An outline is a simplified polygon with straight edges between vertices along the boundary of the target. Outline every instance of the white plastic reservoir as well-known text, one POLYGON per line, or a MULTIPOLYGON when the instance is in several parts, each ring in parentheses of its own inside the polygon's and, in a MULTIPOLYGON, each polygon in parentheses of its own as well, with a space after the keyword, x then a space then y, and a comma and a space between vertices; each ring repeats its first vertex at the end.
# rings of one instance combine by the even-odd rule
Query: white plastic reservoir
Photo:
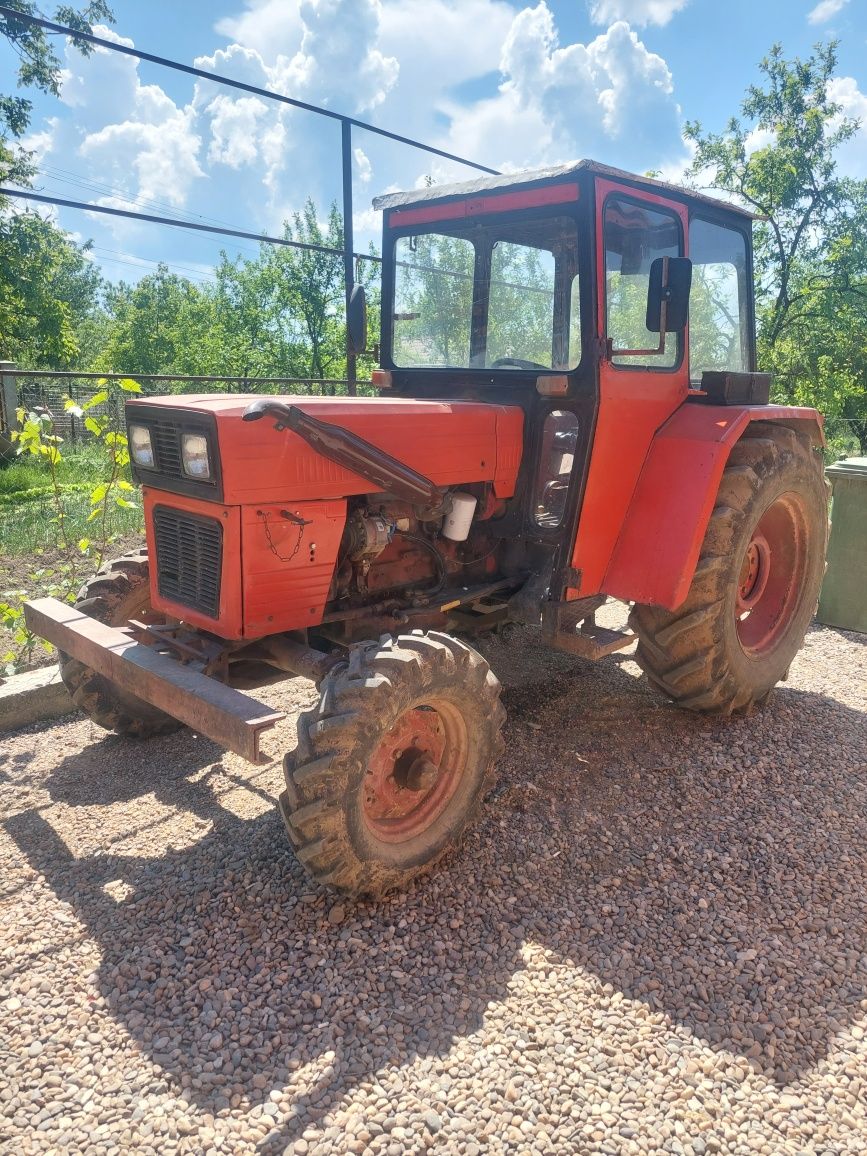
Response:
POLYGON ((452 506, 450 511, 446 516, 442 532, 444 537, 457 542, 463 541, 467 539, 477 504, 477 498, 470 494, 458 492, 452 495, 452 506))

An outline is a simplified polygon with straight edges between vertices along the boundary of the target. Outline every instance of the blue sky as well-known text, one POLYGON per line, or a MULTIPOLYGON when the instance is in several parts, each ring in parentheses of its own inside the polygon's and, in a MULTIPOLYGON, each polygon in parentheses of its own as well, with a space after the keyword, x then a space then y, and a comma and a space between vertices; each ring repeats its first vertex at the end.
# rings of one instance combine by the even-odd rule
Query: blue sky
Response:
MULTIPOLYGON (((681 134, 684 119, 698 119, 708 128, 722 128, 757 75, 758 62, 776 40, 789 56, 806 55, 818 40, 840 40, 836 98, 866 126, 840 159, 847 172, 867 177, 867 0, 549 0, 527 5, 511 0, 161 0, 113 0, 116 21, 110 33, 138 47, 334 108, 501 169, 520 169, 587 156, 632 170, 659 169, 674 180, 690 159, 681 134)), ((38 99, 29 143, 42 167, 37 187, 60 196, 226 223, 238 228, 274 232, 309 193, 323 210, 339 190, 339 132, 334 123, 101 50, 87 59, 68 50, 61 99, 38 99)), ((80 237, 94 239, 94 255, 110 278, 133 280, 162 260, 186 275, 205 280, 222 246, 232 253, 256 247, 61 209, 59 223, 80 237)), ((357 242, 378 236, 378 223, 369 202, 378 192, 416 185, 429 173, 439 182, 472 175, 470 171, 358 132, 354 183, 357 242)), ((0 47, 0 75, 10 73, 15 58, 0 47)))

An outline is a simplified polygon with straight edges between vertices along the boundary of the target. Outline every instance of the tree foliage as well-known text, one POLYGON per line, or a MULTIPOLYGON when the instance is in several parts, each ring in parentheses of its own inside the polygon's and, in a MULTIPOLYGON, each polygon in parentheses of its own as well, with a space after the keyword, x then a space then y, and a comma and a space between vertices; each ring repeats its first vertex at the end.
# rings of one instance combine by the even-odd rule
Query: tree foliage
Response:
POLYGON ((760 364, 774 371, 777 391, 786 400, 816 405, 830 417, 845 419, 867 453, 867 246, 863 237, 867 219, 867 182, 843 177, 837 167, 838 150, 860 127, 831 99, 830 85, 837 63, 836 44, 818 45, 808 60, 787 60, 778 44, 761 63, 762 84, 749 87, 741 109, 742 119, 733 118, 723 133, 704 133, 698 123, 687 124, 686 136, 696 145, 692 173, 701 183, 737 198, 764 218, 755 227, 755 262, 760 364))
MULTIPOLYGON (((100 277, 86 257, 86 247, 75 245, 65 233, 33 212, 15 214, 9 204, 0 197, 0 357, 31 366, 67 367, 80 352, 83 325, 93 316, 100 277)), ((33 89, 56 96, 60 93, 61 62, 44 30, 14 16, 0 15, 0 36, 7 39, 19 59, 16 76, 18 89, 33 89)), ((24 95, 0 92, 0 183, 28 184, 34 172, 33 155, 20 144, 31 122, 32 101, 24 95)), ((55 10, 54 19, 80 32, 89 32, 93 21, 114 19, 104 0, 92 0, 80 9, 63 4, 55 10)), ((7 6, 27 15, 39 14, 32 0, 8 0, 7 6)), ((92 50, 86 42, 72 39, 84 55, 92 50)))
POLYGON ((98 314, 98 303, 102 284, 100 275, 87 256, 87 247, 77 245, 61 230, 35 213, 7 214, 0 213, 0 359, 11 360, 28 367, 68 368, 78 359, 84 348, 85 330, 98 314))
MULTIPOLYGON (((0 14, 0 35, 8 40, 19 59, 16 75, 18 88, 32 88, 58 97, 60 91, 61 62, 43 29, 24 20, 0 14)), ((33 172, 32 155, 18 143, 29 128, 32 112, 32 101, 24 96, 0 93, 0 182, 27 183, 33 172)), ((80 32, 91 32, 93 22, 101 20, 113 21, 114 16, 104 0, 91 0, 80 9, 62 4, 55 9, 53 20, 80 32)), ((43 15, 32 0, 6 0, 6 6, 28 15, 43 15)), ((72 43, 86 56, 93 48, 85 41, 72 37, 72 43)))

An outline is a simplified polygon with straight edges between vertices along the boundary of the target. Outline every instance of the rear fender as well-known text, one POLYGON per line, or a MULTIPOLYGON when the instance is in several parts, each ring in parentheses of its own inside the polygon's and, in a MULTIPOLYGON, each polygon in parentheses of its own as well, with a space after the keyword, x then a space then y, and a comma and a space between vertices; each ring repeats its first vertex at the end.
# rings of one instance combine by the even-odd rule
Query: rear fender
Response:
POLYGON ((824 445, 823 418, 812 408, 770 405, 758 406, 714 406, 686 403, 656 433, 641 472, 603 582, 602 592, 618 599, 675 609, 685 600, 695 572, 703 540, 730 451, 748 425, 754 421, 773 422, 808 434, 814 446, 824 445))

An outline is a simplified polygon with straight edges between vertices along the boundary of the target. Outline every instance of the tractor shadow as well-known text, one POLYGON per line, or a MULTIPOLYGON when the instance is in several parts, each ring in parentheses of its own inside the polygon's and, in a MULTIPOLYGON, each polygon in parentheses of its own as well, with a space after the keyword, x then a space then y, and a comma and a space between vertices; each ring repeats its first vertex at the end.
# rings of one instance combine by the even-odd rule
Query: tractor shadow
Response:
MULTIPOLYGON (((69 806, 131 800, 149 793, 210 822, 198 843, 151 858, 105 853, 76 859, 43 814, 33 809, 6 820, 5 827, 31 865, 74 910, 103 953, 96 981, 110 1009, 151 1060, 205 1112, 229 1108, 232 1095, 253 1106, 305 1075, 305 1085, 260 1151, 278 1152, 381 1069, 447 1053, 457 1039, 481 1028, 490 1002, 505 1000, 526 963, 521 949, 527 941, 548 949, 564 968, 577 968, 667 1016, 711 1048, 740 1055, 781 1087, 796 1081, 824 1057, 834 1037, 860 1015, 867 995, 867 963, 860 935, 867 922, 867 767, 846 762, 841 750, 867 749, 867 716, 826 697, 783 688, 749 720, 694 719, 660 703, 624 666, 563 659, 555 673, 515 684, 505 694, 509 720, 501 783, 462 850, 407 893, 376 903, 344 903, 345 921, 330 925, 335 897, 310 883, 289 850, 273 808, 247 820, 222 807, 203 771, 218 751, 180 736, 157 741, 187 754, 160 771, 151 759, 124 776, 95 778, 114 739, 105 739, 61 761, 46 785, 52 798, 69 806)), ((577 1027, 573 1043, 583 1050, 594 1042, 577 1027)))

